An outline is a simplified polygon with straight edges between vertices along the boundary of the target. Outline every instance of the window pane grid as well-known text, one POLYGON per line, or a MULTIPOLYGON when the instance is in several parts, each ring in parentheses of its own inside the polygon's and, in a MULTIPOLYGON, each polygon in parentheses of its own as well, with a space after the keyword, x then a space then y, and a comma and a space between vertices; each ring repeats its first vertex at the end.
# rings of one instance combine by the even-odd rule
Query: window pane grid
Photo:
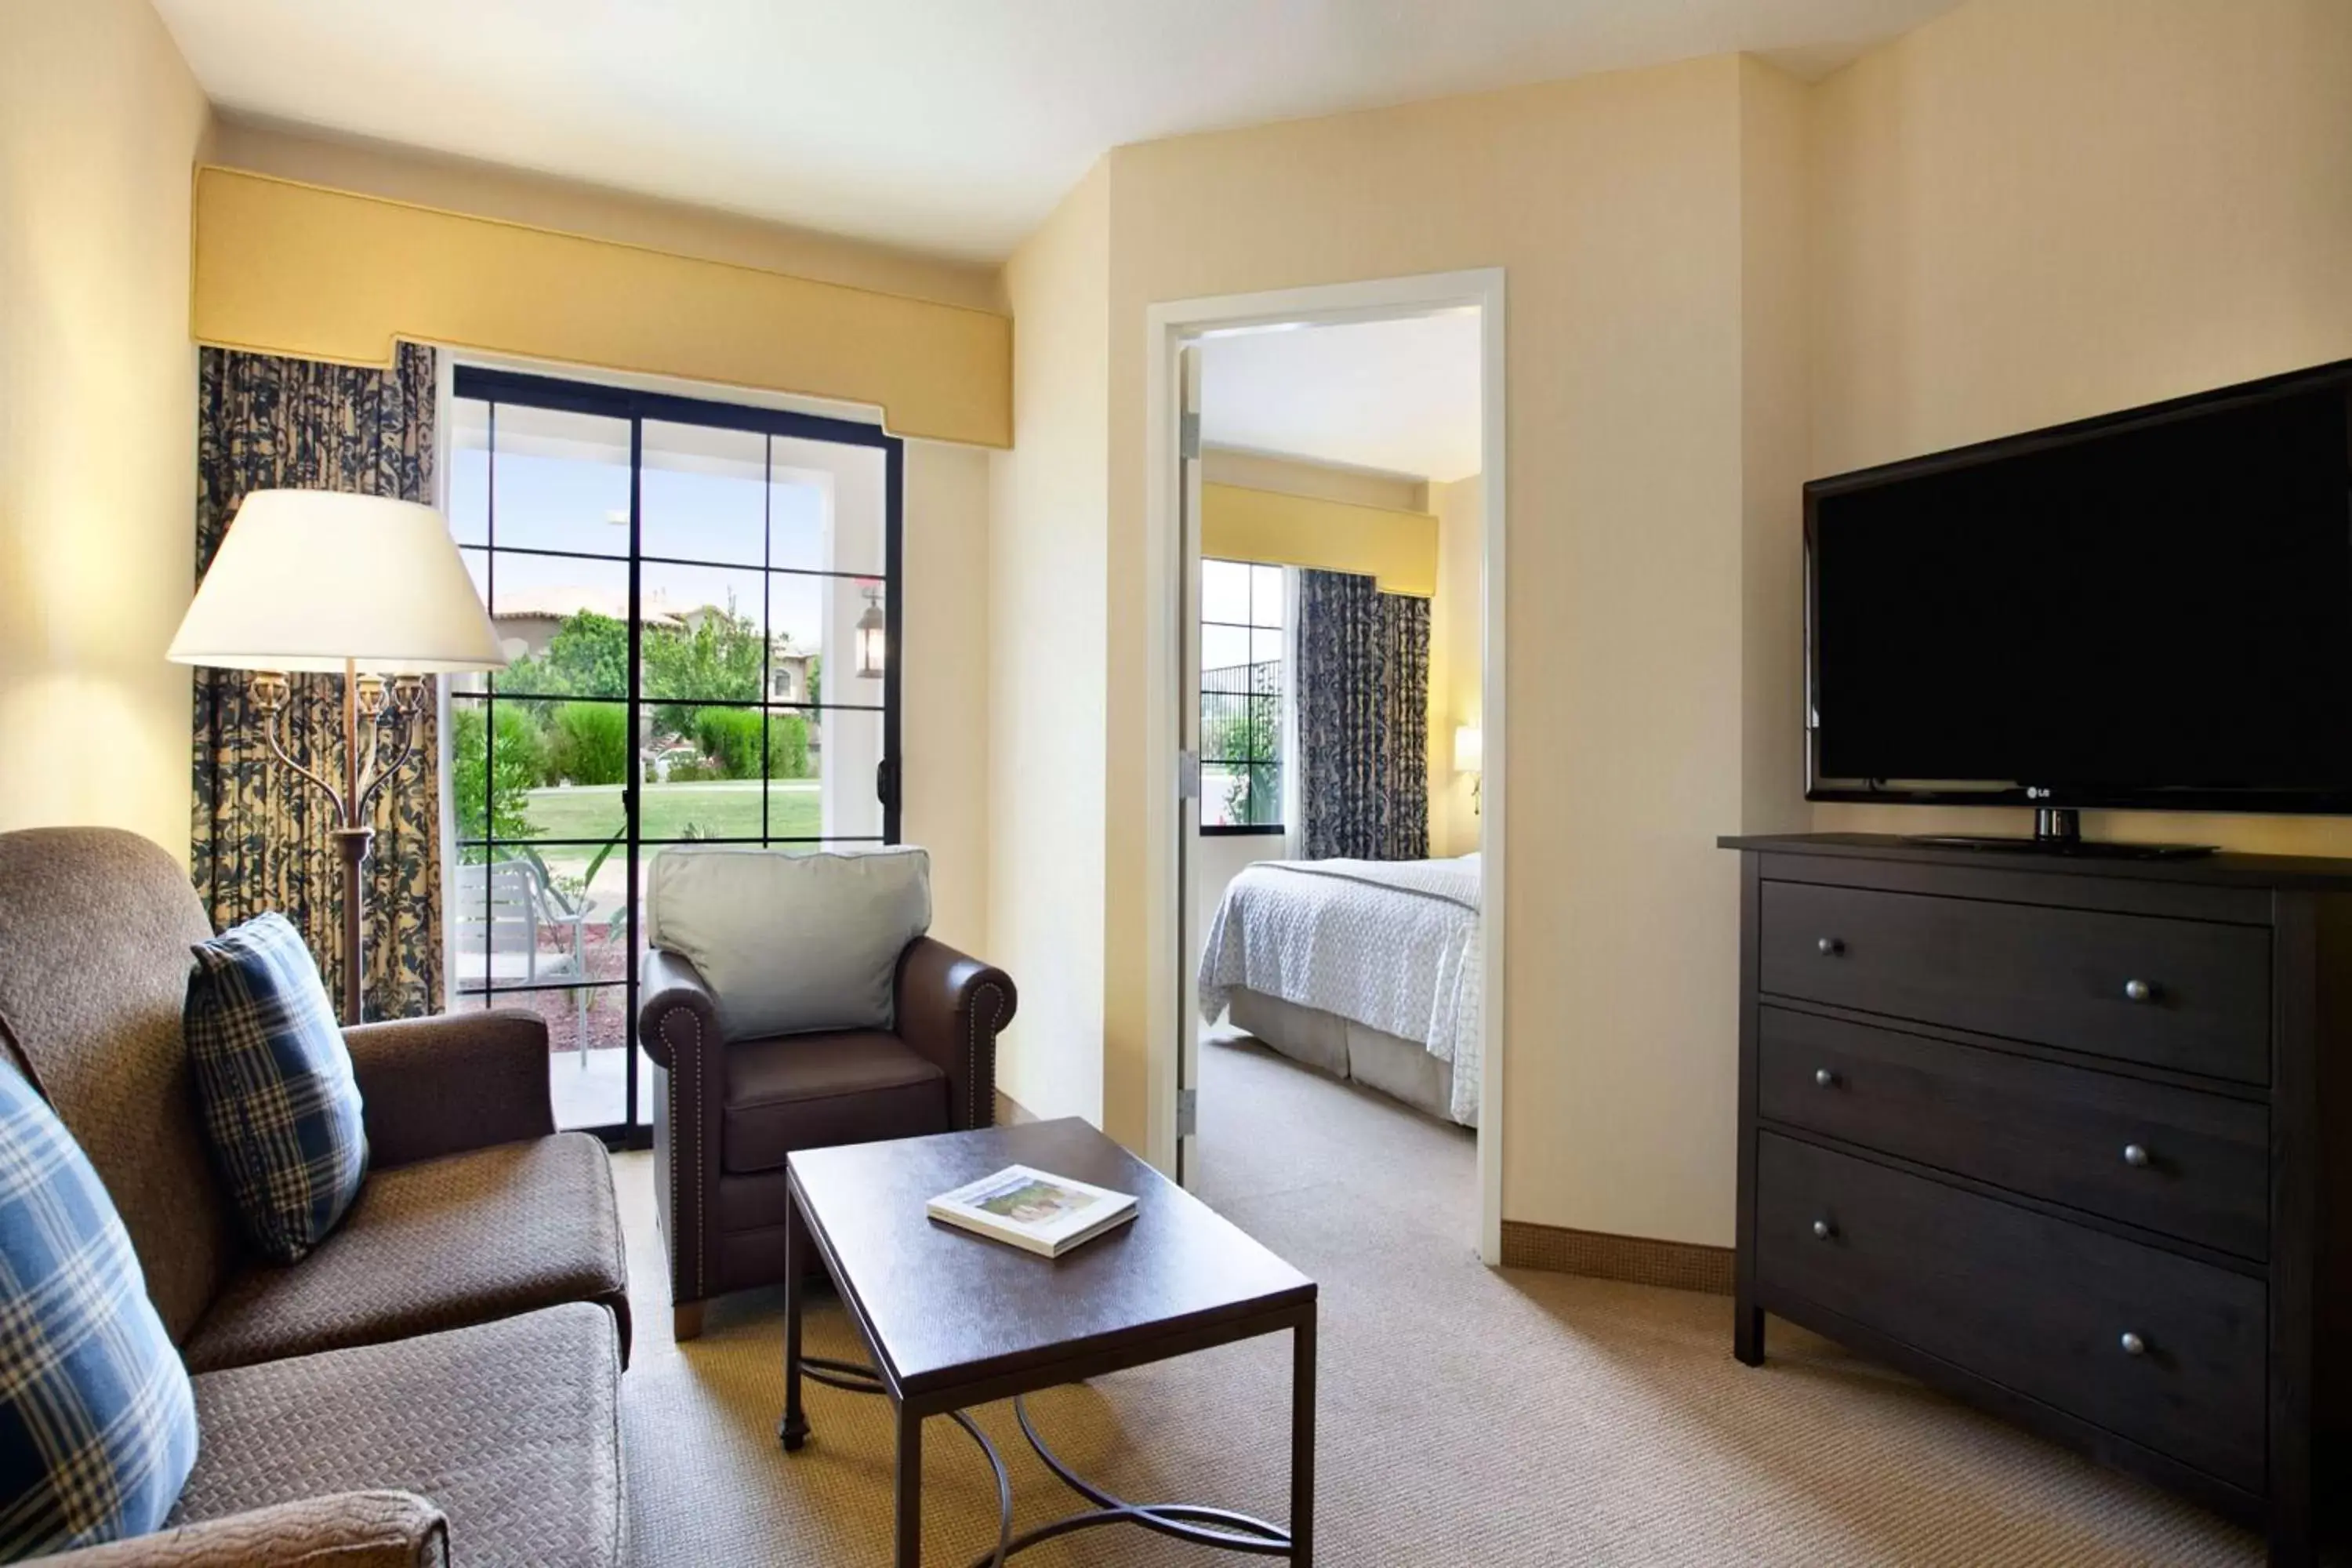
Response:
POLYGON ((1204 830, 1279 829, 1281 814, 1282 578, 1280 568, 1235 562, 1202 561, 1201 688, 1202 820, 1204 830))
MULTIPOLYGON (((635 995, 643 854, 676 842, 815 848, 889 842, 893 815, 866 781, 892 765, 897 669, 874 683, 873 701, 822 701, 819 666, 857 596, 898 609, 899 447, 894 438, 828 421, 462 369, 452 462, 452 531, 522 679, 502 673, 451 680, 451 777, 458 794, 451 1005, 478 1009, 503 999, 534 1007, 550 1024, 560 1123, 642 1130, 641 1074, 630 1066, 624 1092, 600 1047, 629 1042, 622 995, 635 995), (612 762, 593 778, 539 752, 525 728, 606 713, 612 762), (593 661, 559 682, 540 677, 555 630, 586 616, 618 623, 613 671, 593 661), (713 625, 722 658, 650 665, 640 653, 650 634, 692 637, 713 625), (847 474, 856 506, 835 512, 831 474, 847 474), (864 535, 841 550, 835 520, 864 535), (673 593, 649 605, 667 575, 673 593)), ((864 674, 842 653, 842 680, 864 674)))

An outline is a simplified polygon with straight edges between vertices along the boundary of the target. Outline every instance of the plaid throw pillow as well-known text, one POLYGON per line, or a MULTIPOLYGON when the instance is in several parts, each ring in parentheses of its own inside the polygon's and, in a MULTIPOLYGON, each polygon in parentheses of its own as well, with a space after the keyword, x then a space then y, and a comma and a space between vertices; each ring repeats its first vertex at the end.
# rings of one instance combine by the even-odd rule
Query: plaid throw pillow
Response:
POLYGON ((160 1530, 177 1500, 197 1452, 198 1436, 189 1376, 150 1299, 129 1237, 93 1168, 47 1105, 14 1069, 0 1066, 0 1559, 11 1561, 160 1530))
POLYGON ((357 1196, 368 1159, 360 1098, 349 1055, 311 955, 289 921, 273 911, 193 948, 198 963, 190 978, 184 1018, 185 1037, 210 1142, 247 1233, 262 1253, 282 1263, 297 1262, 330 1233, 357 1196))

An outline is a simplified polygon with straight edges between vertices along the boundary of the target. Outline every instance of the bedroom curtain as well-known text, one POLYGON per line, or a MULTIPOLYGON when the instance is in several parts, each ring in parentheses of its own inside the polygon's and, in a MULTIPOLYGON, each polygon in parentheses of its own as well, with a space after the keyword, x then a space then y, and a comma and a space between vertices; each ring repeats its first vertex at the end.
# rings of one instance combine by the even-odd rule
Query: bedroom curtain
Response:
MULTIPOLYGON (((246 493, 267 488, 324 489, 433 503, 436 361, 432 349, 403 344, 391 372, 206 348, 200 352, 196 567, 200 581, 246 493)), ((217 929, 276 910, 298 925, 319 960, 330 995, 339 993, 346 958, 341 935, 341 870, 323 796, 269 753, 245 672, 194 669, 192 878, 217 929)), ((369 1018, 393 1018, 436 1012, 443 1004, 437 722, 428 696, 415 757, 376 800, 369 868, 366 1003, 369 1018)), ((288 750, 305 765, 341 773, 340 678, 296 674, 288 717, 288 750)))
POLYGON ((1381 593, 1370 576, 1302 569, 1297 589, 1297 768, 1302 812, 1302 853, 1306 858, 1415 859, 1427 858, 1426 715, 1430 612, 1427 599, 1381 593))

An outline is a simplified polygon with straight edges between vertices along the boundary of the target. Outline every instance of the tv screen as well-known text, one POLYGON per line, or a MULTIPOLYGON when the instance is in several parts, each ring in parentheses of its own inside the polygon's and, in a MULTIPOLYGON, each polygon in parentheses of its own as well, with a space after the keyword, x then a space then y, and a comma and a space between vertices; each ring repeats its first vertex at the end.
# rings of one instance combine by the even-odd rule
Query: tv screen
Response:
POLYGON ((2352 366, 2342 366, 1807 486, 1811 795, 1815 798, 2029 799, 2061 806, 2136 805, 2252 810, 2352 810, 2352 366))

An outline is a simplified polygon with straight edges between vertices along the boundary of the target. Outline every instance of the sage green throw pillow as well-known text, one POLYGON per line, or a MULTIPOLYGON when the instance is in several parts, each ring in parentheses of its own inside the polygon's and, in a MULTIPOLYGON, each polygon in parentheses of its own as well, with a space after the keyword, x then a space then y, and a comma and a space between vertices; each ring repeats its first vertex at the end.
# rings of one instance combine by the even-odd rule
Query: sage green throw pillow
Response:
POLYGON ((927 931, 930 917, 928 853, 913 846, 800 854, 761 847, 673 846, 652 861, 647 899, 648 939, 656 946, 693 963, 714 994, 723 1035, 729 1041, 803 1032, 894 1027, 896 968, 904 948, 927 931))

